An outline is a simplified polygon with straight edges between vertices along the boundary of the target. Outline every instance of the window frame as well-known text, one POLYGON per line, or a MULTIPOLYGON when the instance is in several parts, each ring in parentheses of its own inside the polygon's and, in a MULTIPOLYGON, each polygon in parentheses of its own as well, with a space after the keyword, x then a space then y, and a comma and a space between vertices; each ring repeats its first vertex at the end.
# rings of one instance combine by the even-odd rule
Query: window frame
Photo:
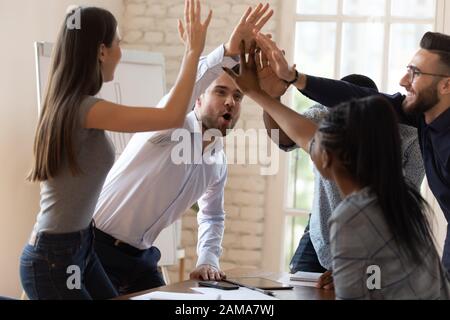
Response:
MULTIPOLYGON (((317 15, 297 14, 297 0, 282 0, 281 5, 277 31, 277 41, 281 47, 285 49, 287 61, 294 61, 295 38, 296 22, 337 22, 335 56, 334 77, 338 78, 340 74, 343 32, 343 24, 347 22, 380 22, 384 23, 385 34, 383 46, 383 63, 381 91, 386 92, 388 85, 389 55, 390 49, 390 28, 393 23, 411 23, 432 24, 437 32, 450 32, 450 3, 446 4, 444 0, 436 0, 436 14, 434 19, 422 19, 391 16, 391 5, 393 0, 386 0, 385 11, 385 16, 379 17, 357 16, 343 15, 344 0, 338 0, 337 15, 317 15)), ((286 218, 300 216, 307 217, 310 212, 287 207, 287 196, 290 170, 289 169, 290 153, 280 152, 280 170, 278 175, 268 181, 268 200, 266 206, 266 229, 271 231, 266 234, 265 245, 262 256, 271 258, 263 258, 262 267, 273 270, 284 270, 285 243, 286 235, 285 230, 286 218), (278 259, 273 259, 273 252, 280 252, 278 259)), ((293 90, 292 87, 282 99, 284 105, 292 106, 293 90)), ((423 191, 429 201, 433 204, 432 193, 423 191)))

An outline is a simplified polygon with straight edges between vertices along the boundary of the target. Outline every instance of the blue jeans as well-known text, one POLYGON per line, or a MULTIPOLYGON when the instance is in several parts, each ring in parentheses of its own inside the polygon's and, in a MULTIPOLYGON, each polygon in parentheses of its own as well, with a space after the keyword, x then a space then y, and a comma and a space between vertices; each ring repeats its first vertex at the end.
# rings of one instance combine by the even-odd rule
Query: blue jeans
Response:
POLYGON ((22 285, 30 300, 100 300, 113 298, 119 295, 108 278, 94 250, 94 239, 93 226, 83 231, 65 234, 57 234, 39 233, 33 246, 28 244, 24 249, 20 261, 20 275, 22 285))
POLYGON ((318 257, 311 240, 309 230, 309 222, 296 250, 291 260, 290 265, 290 272, 295 273, 298 271, 323 273, 327 271, 320 263, 318 257))
POLYGON ((106 272, 120 295, 125 295, 160 287, 165 285, 162 275, 158 269, 158 262, 161 258, 161 254, 158 248, 154 247, 145 250, 141 250, 124 243, 120 243, 114 238, 108 234, 98 229, 95 229, 95 249, 106 272))

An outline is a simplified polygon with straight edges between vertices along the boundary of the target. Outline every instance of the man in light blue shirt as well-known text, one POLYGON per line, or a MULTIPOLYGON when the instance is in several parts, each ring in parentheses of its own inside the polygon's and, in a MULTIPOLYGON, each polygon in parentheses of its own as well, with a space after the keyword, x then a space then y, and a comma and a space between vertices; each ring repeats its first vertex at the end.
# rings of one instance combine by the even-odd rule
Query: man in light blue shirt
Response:
MULTIPOLYGON (((191 274, 191 278, 207 280, 219 280, 226 275, 220 270, 219 261, 222 251, 221 245, 224 229, 224 192, 227 176, 227 166, 222 139, 216 138, 206 141, 203 135, 209 129, 218 130, 223 136, 236 125, 240 115, 240 109, 243 95, 236 87, 231 79, 223 73, 222 67, 232 68, 238 66, 238 59, 233 57, 239 54, 240 40, 252 38, 254 29, 261 29, 273 14, 268 5, 260 5, 253 11, 249 8, 234 31, 228 43, 218 48, 207 56, 200 59, 197 76, 197 80, 191 102, 195 107, 194 111, 188 114, 182 129, 170 130, 154 133, 143 133, 135 134, 108 175, 99 199, 94 216, 96 227, 96 251, 108 276, 121 294, 132 293, 164 285, 164 281, 157 269, 160 253, 153 243, 162 230, 176 221, 197 201, 200 209, 197 216, 198 224, 197 267, 191 274), (181 156, 179 137, 183 137, 183 146, 187 146, 181 156)), ((168 96, 159 103, 163 105, 168 96)))

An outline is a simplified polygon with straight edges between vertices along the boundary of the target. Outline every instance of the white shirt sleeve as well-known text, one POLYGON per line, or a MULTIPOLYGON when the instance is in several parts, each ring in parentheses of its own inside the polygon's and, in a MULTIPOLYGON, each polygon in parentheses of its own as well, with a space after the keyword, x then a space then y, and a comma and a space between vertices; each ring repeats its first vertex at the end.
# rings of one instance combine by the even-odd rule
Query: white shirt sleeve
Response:
MULTIPOLYGON (((239 58, 224 57, 225 49, 223 44, 206 56, 201 57, 198 65, 196 82, 194 88, 187 112, 188 114, 192 111, 196 101, 216 79, 224 73, 222 67, 232 68, 239 63, 239 58)), ((169 93, 159 102, 157 107, 160 108, 164 107, 173 91, 172 88, 169 93)))
POLYGON ((214 184, 210 186, 200 199, 198 203, 200 209, 197 216, 198 226, 198 235, 197 254, 198 256, 197 267, 204 264, 209 264, 219 269, 219 260, 222 253, 222 248, 221 244, 223 239, 225 215, 224 208, 224 190, 227 178, 227 166, 225 165, 220 179, 214 184))

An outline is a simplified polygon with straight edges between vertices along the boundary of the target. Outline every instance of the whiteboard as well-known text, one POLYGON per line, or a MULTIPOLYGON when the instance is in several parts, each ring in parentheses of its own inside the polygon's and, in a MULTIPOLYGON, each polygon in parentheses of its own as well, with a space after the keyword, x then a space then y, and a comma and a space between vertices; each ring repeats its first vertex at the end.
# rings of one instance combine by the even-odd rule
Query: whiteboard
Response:
MULTIPOLYGON (((115 79, 111 82, 104 84, 97 97, 116 103, 132 106, 156 106, 165 93, 166 82, 165 79, 165 65, 164 56, 159 53, 152 53, 139 51, 123 50, 123 54, 122 59, 117 68, 115 74, 115 79)), ((160 249, 161 255, 160 266, 177 264, 177 250, 181 243, 181 219, 176 222, 163 230, 159 236, 155 241, 154 245, 160 249)), ((43 97, 48 79, 48 75, 50 67, 53 44, 44 42, 35 42, 35 49, 38 110, 40 114, 43 97)), ((116 159, 120 156, 133 134, 107 132, 113 142, 116 152, 116 159)))

